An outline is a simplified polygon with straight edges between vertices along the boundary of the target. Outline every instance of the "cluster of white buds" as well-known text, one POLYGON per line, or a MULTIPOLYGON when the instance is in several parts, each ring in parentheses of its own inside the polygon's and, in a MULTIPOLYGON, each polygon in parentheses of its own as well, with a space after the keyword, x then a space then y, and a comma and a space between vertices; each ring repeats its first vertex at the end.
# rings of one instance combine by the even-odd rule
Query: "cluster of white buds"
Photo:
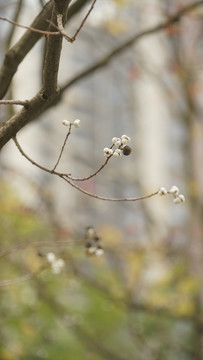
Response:
POLYGON ((174 197, 173 203, 174 202, 176 204, 178 204, 182 202, 185 202, 185 198, 183 194, 180 194, 179 188, 178 187, 174 185, 174 187, 173 185, 169 191, 169 193, 173 195, 174 197))
POLYGON ((107 157, 111 157, 109 156, 113 155, 113 150, 111 148, 106 147, 103 149, 104 155, 107 157))
POLYGON ((95 229, 92 227, 87 227, 84 239, 85 241, 85 246, 87 250, 87 254, 89 255, 93 255, 100 256, 104 254, 104 251, 100 244, 100 239, 97 235, 95 229))
POLYGON ((185 198, 184 195, 180 194, 180 191, 178 187, 174 185, 173 185, 169 191, 166 191, 168 190, 164 187, 161 187, 158 192, 159 195, 161 196, 169 194, 173 195, 174 198, 173 201, 176 205, 177 204, 184 202, 185 202, 185 198))
POLYGON ((75 119, 74 121, 70 123, 68 120, 64 119, 62 122, 62 123, 64 126, 68 126, 73 125, 74 127, 79 128, 80 126, 80 120, 79 119, 75 119))
POLYGON ((61 271, 65 264, 64 260, 60 258, 56 258, 56 255, 52 252, 50 252, 46 254, 47 261, 51 264, 52 272, 55 274, 59 274, 61 271))
POLYGON ((126 156, 128 156, 131 152, 132 150, 130 146, 126 145, 131 140, 129 136, 125 135, 122 135, 121 138, 115 137, 112 138, 113 147, 114 146, 118 147, 114 151, 111 146, 111 148, 105 147, 103 150, 105 156, 108 157, 112 156, 112 155, 116 157, 121 157, 122 153, 123 154, 126 156))
POLYGON ((118 148, 119 149, 117 149, 113 152, 113 156, 118 157, 122 156, 122 150, 118 148))

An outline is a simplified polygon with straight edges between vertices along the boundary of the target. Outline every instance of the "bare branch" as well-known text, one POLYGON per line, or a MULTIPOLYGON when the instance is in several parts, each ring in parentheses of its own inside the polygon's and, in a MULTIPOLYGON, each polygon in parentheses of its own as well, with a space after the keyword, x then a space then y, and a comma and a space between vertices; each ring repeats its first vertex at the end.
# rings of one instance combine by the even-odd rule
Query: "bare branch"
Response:
POLYGON ((29 101, 27 100, 22 101, 20 100, 0 100, 0 105, 18 105, 25 106, 29 104, 29 101))
POLYGON ((32 279, 32 278, 37 276, 39 274, 44 270, 50 267, 49 263, 48 265, 44 265, 42 266, 37 270, 33 272, 28 273, 19 277, 14 278, 12 279, 4 280, 0 281, 0 287, 5 287, 16 284, 32 279))
POLYGON ((58 35, 61 33, 59 32, 52 32, 40 30, 35 28, 23 25, 16 22, 7 18, 3 17, 0 16, 0 20, 2 20, 21 28, 29 30, 33 32, 40 33, 38 34, 45 35, 58 35))
POLYGON ((17 284, 21 282, 23 282, 29 280, 35 275, 37 274, 35 273, 30 273, 23 275, 23 276, 12 279, 4 280, 0 281, 0 287, 5 287, 11 285, 13 285, 17 283, 17 284))
MULTIPOLYGON (((46 46, 44 62, 43 66, 42 83, 42 87, 43 97, 46 99, 52 97, 59 91, 58 86, 58 72, 63 38, 61 34, 55 37, 50 36, 46 38, 46 46)), ((59 10, 61 11, 65 20, 65 15, 67 11, 70 0, 63 1, 55 0, 51 18, 51 22, 57 25, 57 15, 59 10)), ((49 30, 51 31, 53 30, 53 26, 51 24, 49 30)))
POLYGON ((64 28, 62 20, 63 19, 63 15, 62 14, 58 14, 57 17, 57 23, 59 31, 63 36, 65 39, 72 43, 72 41, 73 43, 72 38, 69 37, 64 28))
MULTIPOLYGON (((27 54, 40 38, 42 36, 41 34, 32 32, 29 29, 16 44, 10 49, 8 51, 5 55, 4 61, 2 66, 0 70, 0 82, 1 86, 0 91, 0 99, 4 96, 9 86, 13 76, 17 70, 18 66, 22 61, 27 54)), ((40 14, 39 14, 31 25, 31 27, 40 30, 45 30, 49 27, 45 19, 50 18, 53 7, 53 2, 51 1, 46 4, 46 5, 42 10, 40 14)))
POLYGON ((91 193, 81 188, 68 179, 67 177, 68 176, 63 174, 47 168, 39 164, 30 158, 23 150, 16 138, 15 136, 13 139, 17 147, 23 156, 30 162, 37 167, 44 171, 48 173, 53 174, 58 176, 64 180, 70 185, 84 194, 97 199, 101 200, 119 202, 125 202, 130 201, 135 202, 133 201, 143 200, 158 195, 159 190, 155 192, 148 195, 138 197, 126 198, 113 198, 101 196, 94 194, 91 193))
POLYGON ((123 52, 142 38, 146 36, 154 34, 165 29, 169 25, 174 23, 180 21, 181 17, 193 10, 203 5, 203 0, 201 0, 187 6, 168 19, 168 20, 150 28, 139 33, 134 35, 128 40, 111 51, 94 64, 88 67, 70 80, 64 85, 63 85, 61 89, 61 93, 62 93, 71 86, 83 79, 87 77, 92 73, 97 70, 104 67, 104 66, 108 65, 111 60, 123 52))
POLYGON ((58 159, 53 169, 53 171, 55 170, 59 163, 65 147, 67 141, 71 133, 71 128, 72 124, 69 125, 69 130, 66 136, 60 152, 58 159))
POLYGON ((158 195, 158 191, 155 192, 148 195, 138 197, 126 198, 116 198, 106 197, 94 194, 91 193, 87 191, 73 183, 64 176, 62 175, 58 175, 62 178, 67 182, 73 187, 86 195, 87 195, 94 198, 101 200, 116 202, 125 202, 129 201, 133 202, 137 201, 142 200, 153 197, 157 195, 158 195))
MULTIPOLYGON (((201 0, 187 6, 172 17, 169 20, 149 29, 137 34, 126 42, 116 48, 96 63, 89 67, 67 82, 62 88, 60 94, 56 92, 55 93, 54 97, 43 103, 42 93, 40 92, 30 102, 30 109, 26 112, 21 112, 15 115, 0 127, 0 148, 2 148, 21 128, 34 119, 47 109, 61 100, 61 95, 65 90, 78 81, 86 77, 96 70, 105 66, 116 56, 121 53, 130 46, 143 37, 157 32, 162 30, 170 24, 179 21, 181 17, 188 12, 198 7, 203 5, 203 0, 201 0), (36 102, 40 105, 36 109, 36 102)), ((0 71, 0 81, 1 85, 0 94, 5 92, 18 65, 33 45, 30 47, 30 42, 33 44, 38 40, 40 34, 34 34, 30 35, 30 31, 28 31, 29 35, 26 33, 19 43, 7 53, 2 69, 0 71)), ((45 20, 48 17, 46 12, 34 22, 39 25, 38 28, 44 26, 45 20)), ((52 10, 50 2, 48 3, 43 10, 47 8, 49 12, 52 10)), ((48 76, 51 76, 50 72, 48 76)))
POLYGON ((34 248, 39 247, 37 248, 50 247, 56 247, 70 245, 75 244, 75 241, 68 240, 64 240, 50 241, 52 240, 44 241, 44 240, 42 241, 22 242, 13 247, 3 250, 0 253, 0 259, 10 255, 16 252, 21 250, 25 250, 28 248, 34 248))
MULTIPOLYGON (((54 1, 50 0, 43 8, 39 15, 36 18, 31 25, 31 28, 39 30, 37 32, 35 32, 28 30, 26 32, 22 37, 5 55, 4 61, 2 66, 0 70, 0 85, 1 83, 0 92, 0 98, 2 98, 6 93, 13 76, 17 70, 18 66, 36 43, 41 38, 42 34, 38 32, 39 31, 46 31, 49 25, 46 20, 50 19, 53 7, 53 2, 54 1)), ((67 16, 68 20, 72 18, 89 0, 77 0, 70 8, 67 16)))
POLYGON ((84 25, 84 24, 92 11, 97 0, 94 0, 89 10, 83 20, 80 26, 77 30, 72 38, 72 41, 75 41, 78 34, 81 30, 84 25))
MULTIPOLYGON (((107 164, 111 157, 110 155, 105 161, 96 171, 89 175, 85 177, 74 177, 70 174, 62 173, 59 175, 63 175, 69 179, 75 181, 83 181, 88 180, 93 177, 97 175, 107 164)), ((65 147, 67 141, 71 133, 71 128, 73 124, 71 122, 69 125, 69 130, 66 136, 63 144, 57 161, 52 171, 54 171, 59 163, 65 147)), ((113 143, 110 148, 112 149, 114 145, 113 143)))
POLYGON ((21 111, 14 115, 8 120, 1 124, 0 129, 0 148, 1 148, 22 128, 31 121, 38 116, 46 109, 49 104, 50 101, 53 101, 53 98, 46 99, 43 97, 43 93, 41 91, 31 100, 27 102, 26 106, 21 111))
POLYGON ((91 7, 84 18, 79 27, 76 31, 72 38, 67 34, 65 30, 62 22, 63 16, 62 14, 58 14, 57 17, 57 24, 58 26, 49 21, 49 23, 53 25, 54 27, 55 28, 59 30, 59 31, 67 41, 73 43, 76 39, 77 36, 81 30, 84 25, 85 22, 93 9, 95 4, 97 0, 94 0, 91 7))
POLYGON ((109 157, 107 158, 106 158, 105 162, 93 173, 85 177, 74 177, 70 175, 72 174, 65 174, 65 176, 68 176, 66 177, 74 181, 84 181, 88 180, 93 177, 95 176, 106 166, 110 159, 110 157, 109 157))

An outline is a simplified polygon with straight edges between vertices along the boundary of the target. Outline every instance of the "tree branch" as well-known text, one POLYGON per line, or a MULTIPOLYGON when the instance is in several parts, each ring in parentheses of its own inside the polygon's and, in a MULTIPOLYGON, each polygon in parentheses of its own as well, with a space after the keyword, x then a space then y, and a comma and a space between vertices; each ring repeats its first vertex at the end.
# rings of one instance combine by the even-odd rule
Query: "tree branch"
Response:
MULTIPOLYGON (((11 81, 19 65, 32 48, 42 36, 42 34, 38 32, 34 33, 33 31, 27 30, 20 40, 10 49, 8 51, 5 55, 4 61, 0 70, 0 85, 1 83, 0 92, 0 100, 5 95, 7 91, 11 81)), ((50 0, 44 7, 40 13, 31 25, 31 28, 38 30, 46 31, 48 29, 49 25, 46 20, 50 18, 52 12, 54 1, 50 0)), ((71 6, 68 12, 67 19, 70 19, 85 5, 91 0, 78 0, 71 6)))
POLYGON ((40 33, 38 34, 45 35, 59 35, 60 33, 59 31, 55 32, 48 32, 50 31, 41 30, 31 27, 20 24, 15 21, 11 20, 7 18, 3 17, 0 16, 0 20, 6 21, 7 22, 18 27, 29 30, 33 32, 40 33))
MULTIPOLYGON (((46 42, 46 47, 42 79, 42 86, 43 98, 47 99, 54 96, 59 91, 57 82, 59 65, 63 38, 61 34, 57 36, 48 36, 46 42)), ((52 11, 51 22, 57 26, 57 16, 59 13, 63 15, 64 21, 66 20, 66 14, 70 0, 54 0, 54 7, 52 11)), ((51 24, 49 30, 52 31, 53 27, 51 24)))
POLYGON ((29 104, 29 100, 23 100, 25 101, 17 100, 0 100, 0 105, 18 105, 25 106, 29 104))
MULTIPOLYGON (((198 7, 203 5, 203 0, 201 0, 187 6, 173 16, 168 20, 157 25, 157 26, 150 28, 135 35, 130 39, 128 41, 117 47, 97 62, 89 67, 67 82, 62 88, 60 94, 55 93, 55 96, 49 99, 49 101, 45 102, 40 91, 30 102, 29 107, 25 113, 24 109, 14 116, 1 126, 0 131, 0 149, 23 127, 38 116, 47 109, 61 100, 61 96, 65 90, 80 80, 90 75, 94 71, 107 65, 113 58, 121 53, 137 41, 144 37, 155 33, 164 29, 169 25, 180 20, 182 16, 198 7)), ((0 95, 5 93, 16 70, 19 64, 27 53, 40 37, 41 35, 32 33, 28 30, 23 38, 7 53, 4 63, 0 72, 0 80, 1 86, 0 91, 0 95)), ((35 27, 38 22, 38 28, 45 27, 47 15, 51 13, 53 3, 49 2, 42 11, 41 16, 39 15, 32 26, 35 27)), ((70 10, 69 15, 70 16, 70 10)))
POLYGON ((151 35, 165 29, 169 25, 180 21, 181 17, 193 10, 203 5, 203 0, 199 0, 194 3, 187 6, 168 19, 168 20, 150 28, 139 33, 134 35, 128 40, 111 51, 95 63, 91 65, 74 77, 61 87, 61 94, 67 89, 79 81, 87 77, 96 70, 100 69, 109 64, 109 62, 115 58, 115 57, 123 52, 142 38, 148 35, 151 35))
MULTIPOLYGON (((1 86, 0 91, 0 99, 5 95, 7 91, 11 81, 14 75, 17 70, 18 66, 36 43, 40 39, 42 35, 38 33, 33 33, 32 31, 28 30, 16 44, 10 49, 8 51, 5 55, 4 61, 2 66, 0 70, 0 82, 1 86)), ((50 1, 42 10, 41 12, 34 21, 30 27, 42 30, 47 30, 48 25, 45 19, 50 18, 53 7, 53 1, 50 1)))
POLYGON ((45 167, 39 164, 35 161, 30 158, 24 151, 20 145, 16 137, 13 138, 13 139, 18 149, 23 156, 31 163, 42 170, 48 173, 53 174, 60 177, 70 185, 84 194, 97 199, 106 201, 121 202, 133 202, 150 198, 155 196, 159 194, 159 190, 153 193, 143 196, 127 198, 114 198, 106 197, 94 194, 87 191, 77 185, 68 179, 67 175, 45 167))

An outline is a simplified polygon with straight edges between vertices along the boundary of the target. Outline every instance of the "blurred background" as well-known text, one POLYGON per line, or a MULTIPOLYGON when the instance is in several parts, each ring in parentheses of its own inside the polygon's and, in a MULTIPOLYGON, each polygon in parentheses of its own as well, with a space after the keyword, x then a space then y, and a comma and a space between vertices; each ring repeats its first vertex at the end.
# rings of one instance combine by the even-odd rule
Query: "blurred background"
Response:
MULTIPOLYGON (((175 184, 187 198, 185 204, 175 205, 171 196, 153 198, 138 202, 108 202, 89 197, 74 189, 60 179, 44 172, 30 164, 19 152, 12 141, 0 153, 0 314, 0 359, 101 360, 159 360, 201 360, 203 356, 203 329, 202 312, 203 290, 203 117, 203 43, 203 5, 183 15, 179 21, 142 38, 126 48, 105 65, 78 81, 71 81, 82 71, 102 59, 141 31, 154 27, 196 1, 166 0, 98 0, 74 45, 64 41, 59 74, 59 85, 67 87, 60 102, 22 130, 18 135, 21 146, 32 159, 51 169, 56 162, 67 131, 62 124, 63 118, 72 121, 77 118, 81 120, 80 129, 73 128, 58 169, 74 176, 86 176, 95 171, 104 161, 103 147, 111 147, 111 139, 126 134, 131 137, 132 154, 128 157, 112 158, 104 169, 95 177, 79 184, 83 189, 95 194, 112 197, 134 197, 149 194, 164 186, 168 190, 175 184), (93 228, 105 253, 101 256, 88 256, 85 237, 87 227, 93 228), (54 253, 55 261, 63 259, 57 271, 49 260, 49 253, 54 253)), ((43 37, 21 63, 6 98, 24 100, 32 98, 40 88, 45 42, 43 37)), ((29 26, 47 2, 33 0, 15 1, 0 1, 0 15, 29 26)), ((0 25, 0 59, 2 63, 6 49, 12 47, 25 31, 2 21, 0 25)), ((68 23, 65 30, 72 36, 92 3, 88 2, 68 23)), ((5 120, 20 108, 0 105, 0 121, 5 120)))

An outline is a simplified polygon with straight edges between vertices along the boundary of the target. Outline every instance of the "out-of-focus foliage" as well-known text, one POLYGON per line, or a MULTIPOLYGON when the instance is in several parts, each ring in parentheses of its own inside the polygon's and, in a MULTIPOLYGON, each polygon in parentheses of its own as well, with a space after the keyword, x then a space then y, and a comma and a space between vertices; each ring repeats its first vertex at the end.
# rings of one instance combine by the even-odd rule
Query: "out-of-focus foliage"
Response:
POLYGON ((195 299, 198 289, 198 283, 187 274, 187 263, 180 255, 170 258, 164 247, 147 249, 140 245, 125 244, 124 235, 119 229, 104 225, 99 229, 105 251, 104 257, 87 256, 83 242, 83 232, 74 238, 64 238, 64 233, 23 206, 9 187, 1 182, 1 202, 0 217, 1 235, 0 280, 1 301, 0 328, 0 356, 1 360, 60 359, 78 360, 83 359, 144 359, 193 359, 195 348, 195 326, 192 321, 195 310, 195 299), (46 258, 46 254, 52 250, 65 261, 65 267, 59 275, 53 274, 46 258), (33 274, 29 280, 22 281, 25 274, 33 274), (61 240, 68 242, 62 246, 61 240), (10 285, 4 280, 11 280, 10 285), (159 277, 155 273, 157 269, 159 277))

